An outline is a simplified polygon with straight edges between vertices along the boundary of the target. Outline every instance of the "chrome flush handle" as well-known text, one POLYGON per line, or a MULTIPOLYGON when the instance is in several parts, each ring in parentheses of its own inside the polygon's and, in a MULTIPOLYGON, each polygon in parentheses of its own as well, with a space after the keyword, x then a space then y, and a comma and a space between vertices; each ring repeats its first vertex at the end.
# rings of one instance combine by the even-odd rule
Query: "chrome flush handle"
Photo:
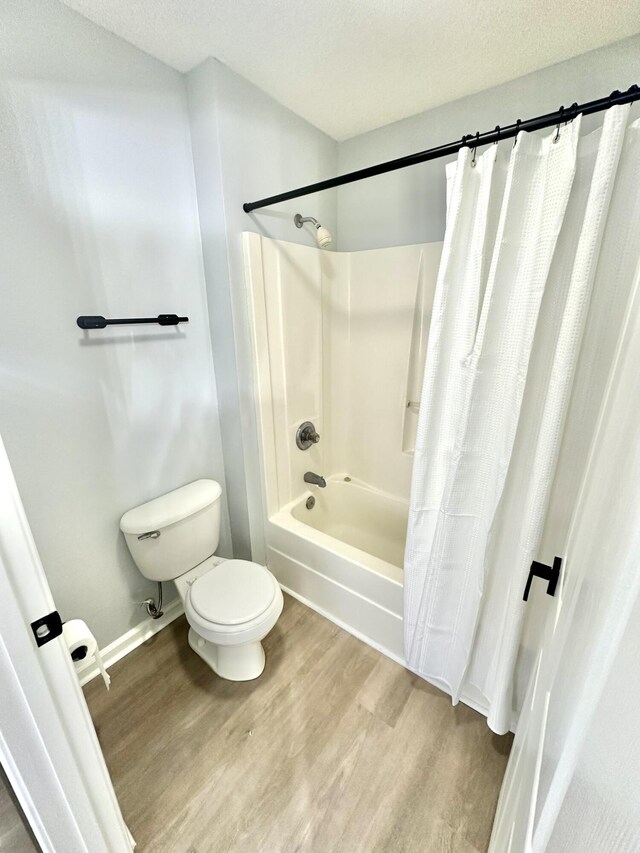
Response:
POLYGON ((138 536, 138 540, 145 540, 150 538, 155 539, 160 538, 161 533, 158 529, 153 531, 149 531, 142 534, 138 536))

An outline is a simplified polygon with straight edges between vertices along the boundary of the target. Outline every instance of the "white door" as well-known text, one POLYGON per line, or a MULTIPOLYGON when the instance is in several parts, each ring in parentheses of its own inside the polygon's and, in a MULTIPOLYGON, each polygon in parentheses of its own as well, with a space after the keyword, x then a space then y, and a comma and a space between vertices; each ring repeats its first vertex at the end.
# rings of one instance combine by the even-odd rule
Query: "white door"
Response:
POLYGON ((500 797, 489 853, 554 853, 558 850, 595 853, 640 850, 640 817, 636 806, 640 796, 640 743, 623 711, 640 689, 638 665, 627 666, 640 639, 640 385, 637 378, 640 359, 640 285, 636 280, 589 460, 585 460, 585 475, 572 522, 558 591, 551 603, 542 649, 519 723, 500 797))
POLYGON ((103 853, 130 853, 134 845, 123 819, 84 698, 64 640, 54 626, 40 628, 40 646, 31 624, 55 612, 55 607, 16 486, 3 444, 0 438, 0 763, 40 848, 47 853, 103 853))

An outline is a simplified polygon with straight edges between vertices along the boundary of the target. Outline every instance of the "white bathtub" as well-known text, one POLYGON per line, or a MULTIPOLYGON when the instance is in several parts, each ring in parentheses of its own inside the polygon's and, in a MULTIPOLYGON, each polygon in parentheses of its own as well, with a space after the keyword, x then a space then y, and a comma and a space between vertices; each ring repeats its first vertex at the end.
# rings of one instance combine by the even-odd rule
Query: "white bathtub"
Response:
POLYGON ((393 568, 402 569, 407 523, 408 504, 362 484, 339 478, 329 478, 326 489, 313 488, 312 495, 316 500, 313 509, 307 508, 305 499, 293 504, 290 510, 295 519, 305 524, 388 564, 384 572, 402 581, 402 573, 395 574, 393 568))
POLYGON ((360 482, 345 481, 344 477, 336 475, 327 479, 327 488, 314 487, 270 518, 267 525, 267 564, 287 591, 393 658, 403 660, 402 637, 402 567, 408 509, 407 502, 373 489, 360 482), (307 510, 306 503, 309 497, 315 497, 315 507, 307 510))

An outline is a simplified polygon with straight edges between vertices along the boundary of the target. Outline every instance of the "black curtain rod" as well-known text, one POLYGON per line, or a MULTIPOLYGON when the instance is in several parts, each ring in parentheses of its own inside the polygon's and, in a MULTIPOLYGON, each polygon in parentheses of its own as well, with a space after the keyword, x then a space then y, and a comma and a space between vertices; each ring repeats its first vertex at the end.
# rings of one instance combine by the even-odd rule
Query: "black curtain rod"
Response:
POLYGON ((640 99, 640 88, 635 83, 625 92, 615 91, 606 97, 579 105, 575 103, 569 108, 562 107, 557 111, 523 121, 519 120, 515 123, 504 128, 497 127, 491 131, 463 136, 460 140, 351 172, 286 192, 243 204, 243 210, 247 213, 260 208, 361 180, 421 163, 455 154, 464 146, 477 147, 515 137, 521 131, 531 132, 540 130, 572 120, 579 114, 587 115, 603 111, 614 105, 631 103, 640 99))

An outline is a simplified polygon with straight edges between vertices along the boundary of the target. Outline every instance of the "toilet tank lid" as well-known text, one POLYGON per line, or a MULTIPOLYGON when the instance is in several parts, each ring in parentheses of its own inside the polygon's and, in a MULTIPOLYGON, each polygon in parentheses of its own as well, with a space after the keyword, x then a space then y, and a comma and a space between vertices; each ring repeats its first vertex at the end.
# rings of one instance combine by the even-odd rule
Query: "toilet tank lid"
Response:
POLYGON ((122 517, 120 523, 120 528, 124 533, 137 535, 166 527, 200 511, 215 502, 221 495, 221 486, 215 481, 204 478, 186 485, 134 508, 126 512, 122 517))

